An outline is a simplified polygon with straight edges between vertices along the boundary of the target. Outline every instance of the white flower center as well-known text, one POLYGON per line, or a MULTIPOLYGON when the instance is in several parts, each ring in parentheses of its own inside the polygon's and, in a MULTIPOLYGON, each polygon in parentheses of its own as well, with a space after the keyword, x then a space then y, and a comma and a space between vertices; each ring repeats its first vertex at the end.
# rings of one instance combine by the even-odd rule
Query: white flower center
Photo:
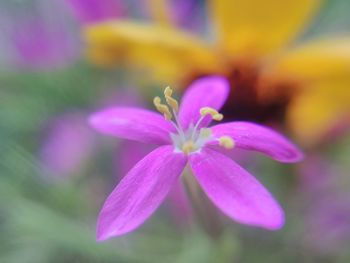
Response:
POLYGON ((207 143, 207 142, 215 140, 212 136, 211 131, 209 128, 202 128, 198 130, 196 130, 192 124, 183 134, 179 133, 175 134, 170 134, 172 140, 176 151, 181 151, 187 154, 198 151, 207 143))
POLYGON ((212 131, 208 128, 200 128, 200 125, 206 116, 210 115, 213 120, 220 121, 223 119, 223 115, 219 113, 214 109, 209 107, 204 107, 200 109, 200 113, 201 117, 196 124, 191 124, 185 131, 179 122, 178 113, 178 103, 172 96, 173 90, 169 87, 167 87, 164 92, 165 99, 168 105, 161 103, 161 97, 155 97, 153 101, 155 106, 159 112, 163 114, 166 120, 170 121, 174 126, 178 133, 171 133, 170 135, 174 146, 176 151, 182 152, 188 154, 199 151, 208 142, 217 140, 221 146, 230 149, 234 147, 234 142, 232 138, 228 136, 223 136, 219 138, 212 137, 212 131), (174 117, 174 121, 170 120, 174 117), (171 112, 169 109, 170 106, 171 112))

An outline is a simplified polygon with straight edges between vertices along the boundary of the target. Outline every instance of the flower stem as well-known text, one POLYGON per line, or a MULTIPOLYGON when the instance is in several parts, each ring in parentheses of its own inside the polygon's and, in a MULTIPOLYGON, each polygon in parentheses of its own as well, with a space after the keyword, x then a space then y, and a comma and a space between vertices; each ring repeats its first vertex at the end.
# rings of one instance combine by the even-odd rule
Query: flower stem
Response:
POLYGON ((207 197, 200 187, 191 172, 186 166, 183 176, 183 180, 192 206, 195 213, 196 220, 197 220, 200 226, 208 236, 215 240, 219 239, 223 232, 223 227, 220 219, 216 209, 207 197))

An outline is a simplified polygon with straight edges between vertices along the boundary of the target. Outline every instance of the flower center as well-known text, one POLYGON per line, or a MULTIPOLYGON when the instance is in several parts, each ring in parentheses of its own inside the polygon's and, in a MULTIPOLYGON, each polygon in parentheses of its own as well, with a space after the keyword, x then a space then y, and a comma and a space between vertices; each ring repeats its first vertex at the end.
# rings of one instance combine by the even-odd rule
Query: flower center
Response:
POLYGON ((200 128, 200 124, 201 124, 205 117, 210 116, 213 120, 220 121, 223 119, 223 115, 218 112, 214 109, 210 107, 201 107, 200 112, 201 117, 199 119, 195 124, 191 123, 187 129, 185 130, 182 126, 179 120, 178 115, 179 108, 177 100, 172 97, 173 90, 168 86, 164 91, 164 95, 167 105, 162 103, 160 97, 155 97, 153 102, 157 110, 164 115, 164 118, 172 123, 176 129, 177 133, 171 133, 170 136, 174 145, 175 151, 181 152, 188 154, 195 152, 200 151, 202 147, 208 143, 208 142, 217 141, 219 145, 228 149, 232 149, 234 146, 234 142, 232 138, 228 136, 223 136, 219 138, 215 138, 209 128, 200 128))

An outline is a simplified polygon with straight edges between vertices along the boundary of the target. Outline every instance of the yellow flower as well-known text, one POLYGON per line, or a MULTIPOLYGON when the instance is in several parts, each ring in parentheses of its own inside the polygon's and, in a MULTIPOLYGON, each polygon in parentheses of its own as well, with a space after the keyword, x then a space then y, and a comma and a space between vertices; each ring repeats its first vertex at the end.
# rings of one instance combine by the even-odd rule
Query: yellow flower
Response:
MULTIPOLYGON (((307 24, 320 7, 320 0, 210 0, 209 7, 215 41, 206 41, 195 35, 176 28, 169 21, 164 22, 166 14, 159 12, 154 13, 165 23, 140 23, 136 21, 107 21, 88 26, 85 30, 89 58, 96 64, 111 66, 118 65, 129 65, 143 70, 162 84, 189 82, 201 76, 211 74, 223 74, 229 79, 232 87, 230 103, 224 107, 224 113, 236 118, 264 122, 282 122, 287 125, 300 141, 306 144, 313 144, 322 137, 334 123, 339 123, 339 119, 348 117, 350 113, 350 37, 317 39, 304 43, 291 42, 305 29, 307 24)), ((164 8, 164 1, 154 0, 164 8)))

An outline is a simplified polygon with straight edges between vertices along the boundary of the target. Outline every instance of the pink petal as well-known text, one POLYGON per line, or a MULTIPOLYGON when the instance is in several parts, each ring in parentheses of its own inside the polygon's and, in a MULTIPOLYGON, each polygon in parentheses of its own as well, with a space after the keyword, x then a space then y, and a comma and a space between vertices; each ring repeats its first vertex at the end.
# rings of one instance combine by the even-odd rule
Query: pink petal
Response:
POLYGON ((85 163, 93 153, 96 136, 87 124, 85 120, 85 116, 79 113, 71 113, 60 117, 52 121, 49 128, 49 132, 47 138, 45 138, 43 146, 41 150, 41 159, 45 172, 58 177, 66 177, 78 173, 85 163))
POLYGON ((101 241, 111 237, 123 234, 133 230, 145 221, 156 209, 161 203, 178 178, 185 166, 187 161, 186 156, 180 153, 174 153, 172 146, 167 145, 159 147, 137 163, 131 171, 127 174, 113 191, 107 199, 100 213, 97 226, 97 239, 101 241))
MULTIPOLYGON (((191 85, 187 90, 182 98, 180 107, 179 116, 180 121, 184 129, 188 128, 191 123, 195 124, 199 120, 200 116, 200 108, 205 107, 211 107, 218 110, 222 107, 229 93, 229 83, 225 78, 217 76, 207 77, 195 81, 191 85)), ((201 127, 207 126, 210 123, 211 119, 210 117, 206 117, 200 126, 201 127)))
POLYGON ((115 19, 121 17, 125 13, 125 9, 123 3, 123 1, 119 0, 66 0, 67 5, 71 8, 75 16, 83 23, 90 23, 97 22, 109 19, 115 19))
POLYGON ((268 191, 251 175, 226 156, 218 152, 205 148, 201 152, 190 155, 189 160, 193 171, 199 183, 213 203, 227 215, 238 222, 245 224, 258 226, 272 230, 281 228, 284 223, 284 216, 283 211, 268 191))
POLYGON ((169 135, 174 129, 170 122, 166 121, 160 114, 150 111, 136 108, 120 107, 116 107, 114 108, 110 108, 96 113, 91 116, 89 120, 90 124, 99 132, 115 136, 126 139, 134 140, 147 143, 162 144, 171 142, 169 135))
POLYGON ((303 159, 303 153, 291 142, 289 140, 278 133, 270 129, 253 123, 245 122, 232 122, 221 124, 211 127, 212 132, 215 137, 218 137, 226 135, 232 137, 235 142, 235 147, 247 150, 254 150, 263 153, 280 162, 296 162, 303 159))
POLYGON ((189 200, 183 185, 182 184, 181 180, 178 180, 174 185, 169 193, 168 197, 170 202, 169 203, 170 210, 173 217, 178 225, 184 225, 189 223, 192 218, 192 209, 190 204, 190 200, 189 200))
POLYGON ((134 167, 137 162, 143 158, 149 153, 159 146, 148 144, 140 144, 139 142, 127 140, 123 140, 117 146, 114 160, 115 166, 115 171, 117 171, 118 177, 117 179, 119 180, 123 177, 134 167))

